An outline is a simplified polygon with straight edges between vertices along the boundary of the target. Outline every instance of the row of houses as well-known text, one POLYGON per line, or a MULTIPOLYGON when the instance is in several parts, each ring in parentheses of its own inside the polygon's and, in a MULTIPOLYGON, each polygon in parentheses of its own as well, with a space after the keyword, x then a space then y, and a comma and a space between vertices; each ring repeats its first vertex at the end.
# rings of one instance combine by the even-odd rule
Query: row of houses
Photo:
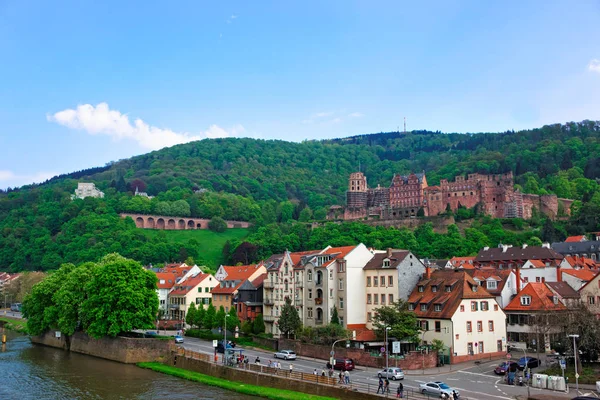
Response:
POLYGON ((251 321, 259 314, 263 315, 267 333, 279 336, 278 321, 287 298, 295 305, 304 326, 318 327, 329 323, 335 306, 341 324, 354 333, 355 339, 366 346, 379 344, 373 328, 373 320, 378 307, 390 305, 399 299, 405 300, 418 318, 421 330, 421 342, 426 345, 436 339, 442 340, 455 357, 469 357, 504 352, 508 343, 550 351, 555 336, 552 329, 540 330, 535 315, 567 311, 581 304, 589 305, 595 314, 600 315, 600 288, 596 261, 579 255, 563 256, 548 245, 515 247, 500 245, 496 248, 483 248, 476 257, 457 257, 450 260, 421 260, 409 251, 392 249, 378 250, 359 244, 355 246, 329 247, 319 250, 278 254, 258 264, 241 266, 221 266, 214 276, 204 273, 196 266, 168 266, 157 273, 159 280, 159 298, 164 313, 177 320, 183 320, 191 302, 207 307, 209 302, 228 311, 235 308, 241 321, 251 321))

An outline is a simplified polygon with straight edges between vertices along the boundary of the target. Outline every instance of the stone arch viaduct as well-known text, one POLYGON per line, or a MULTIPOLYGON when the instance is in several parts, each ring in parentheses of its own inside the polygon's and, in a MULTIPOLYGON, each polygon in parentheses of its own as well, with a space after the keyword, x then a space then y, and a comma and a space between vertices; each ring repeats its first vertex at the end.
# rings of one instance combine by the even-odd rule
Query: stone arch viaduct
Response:
MULTIPOLYGON (((209 219, 194 218, 186 217, 160 216, 154 215, 136 214, 122 213, 119 215, 123 218, 129 217, 132 218, 138 228, 173 230, 185 230, 208 229, 209 219)), ((251 225, 247 222, 241 221, 225 221, 227 224, 227 228, 247 228, 251 225)))

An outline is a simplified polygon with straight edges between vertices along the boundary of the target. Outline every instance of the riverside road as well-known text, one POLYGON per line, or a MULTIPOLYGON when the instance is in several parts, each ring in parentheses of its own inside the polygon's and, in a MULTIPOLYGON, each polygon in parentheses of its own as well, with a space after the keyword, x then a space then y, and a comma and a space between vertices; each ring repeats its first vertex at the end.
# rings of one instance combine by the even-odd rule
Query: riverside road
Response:
MULTIPOLYGON (((493 371, 500 361, 483 362, 479 365, 465 364, 458 366, 452 366, 452 372, 448 367, 440 368, 439 371, 426 370, 424 375, 421 370, 413 371, 405 371, 404 387, 418 391, 419 384, 431 381, 443 381, 452 387, 458 389, 461 393, 461 397, 470 399, 491 400, 505 400, 514 399, 517 395, 526 396, 528 389, 524 386, 510 386, 503 383, 503 376, 496 376, 493 371)), ((276 360, 281 362, 281 370, 288 370, 292 362, 294 371, 312 373, 316 368, 320 375, 322 369, 326 368, 326 360, 299 357, 293 361, 276 360)), ((373 393, 377 390, 378 379, 377 373, 380 369, 358 366, 355 370, 351 372, 351 381, 356 383, 369 384, 373 393)), ((211 342, 194 338, 186 337, 183 347, 189 350, 209 354, 215 354, 211 342)), ((262 365, 267 365, 269 360, 274 361, 273 352, 257 349, 249 349, 239 345, 236 349, 243 348, 245 356, 249 357, 249 361, 253 363, 258 355, 262 365)), ((531 394, 545 394, 570 399, 576 396, 573 389, 569 394, 562 392, 554 392, 550 390, 543 390, 531 387, 531 394)), ((398 385, 398 381, 390 381, 390 391, 395 395, 395 391, 398 385)), ((395 366, 391 361, 389 366, 395 366)))

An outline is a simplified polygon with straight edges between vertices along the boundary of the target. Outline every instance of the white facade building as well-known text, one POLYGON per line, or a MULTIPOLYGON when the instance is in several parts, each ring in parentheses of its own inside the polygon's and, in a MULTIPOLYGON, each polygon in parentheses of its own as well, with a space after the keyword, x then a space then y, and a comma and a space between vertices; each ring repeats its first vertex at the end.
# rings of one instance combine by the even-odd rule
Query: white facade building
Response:
POLYGON ((75 189, 75 194, 70 197, 73 199, 77 198, 82 199, 87 197, 104 198, 104 193, 96 188, 94 183, 82 183, 80 182, 77 189, 75 189))

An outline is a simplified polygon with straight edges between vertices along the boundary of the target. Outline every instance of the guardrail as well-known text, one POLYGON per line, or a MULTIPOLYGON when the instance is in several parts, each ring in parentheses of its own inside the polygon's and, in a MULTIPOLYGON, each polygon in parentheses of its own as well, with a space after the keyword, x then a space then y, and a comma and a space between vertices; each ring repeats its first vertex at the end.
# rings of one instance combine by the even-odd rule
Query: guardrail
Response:
MULTIPOLYGON (((224 365, 228 367, 243 369, 254 373, 274 375, 284 378, 324 385, 337 387, 349 391, 366 393, 373 395, 378 395, 383 398, 396 398, 397 394, 397 381, 391 381, 388 391, 382 392, 378 384, 374 384, 350 381, 350 383, 345 383, 344 375, 340 380, 338 371, 334 371, 333 377, 325 376, 318 374, 282 369, 266 365, 253 363, 248 359, 249 363, 239 362, 236 360, 224 365)), ((209 354, 196 352, 179 347, 177 347, 177 354, 192 359, 202 360, 206 362, 223 363, 223 355, 219 355, 215 357, 209 354)), ((428 394, 424 394, 414 389, 405 387, 403 391, 403 399, 429 400, 440 399, 439 395, 428 394)), ((460 400, 469 400, 467 397, 461 396, 460 400)))

